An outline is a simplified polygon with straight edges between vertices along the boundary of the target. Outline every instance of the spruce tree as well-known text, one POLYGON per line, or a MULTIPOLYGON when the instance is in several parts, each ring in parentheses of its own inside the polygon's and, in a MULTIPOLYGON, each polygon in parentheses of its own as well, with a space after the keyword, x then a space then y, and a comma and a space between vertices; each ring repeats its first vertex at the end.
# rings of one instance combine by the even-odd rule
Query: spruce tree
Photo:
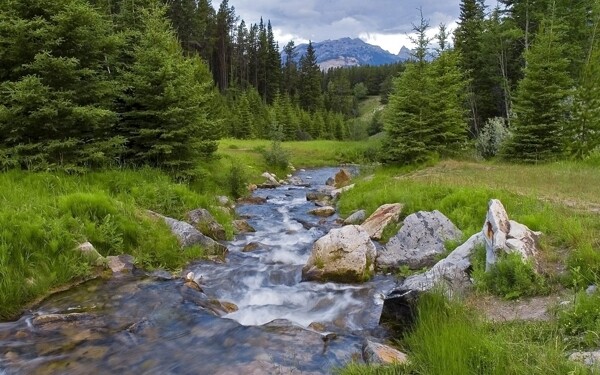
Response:
POLYGON ((86 2, 82 0, 39 1, 27 0, 9 0, 4 3, 0 23, 0 78, 3 82, 0 87, 0 144, 4 150, 3 158, 9 166, 36 169, 64 169, 73 170, 82 167, 104 165, 113 161, 122 150, 123 139, 112 135, 112 128, 117 118, 110 105, 116 97, 118 86, 114 78, 114 60, 120 41, 113 35, 111 27, 107 20, 86 2))
POLYGON ((182 49, 164 16, 164 9, 157 8, 150 12, 145 12, 143 32, 139 43, 133 53, 134 60, 130 70, 125 76, 127 87, 122 97, 123 107, 121 113, 120 129, 128 139, 128 160, 136 165, 147 164, 162 168, 184 177, 192 170, 198 157, 212 154, 216 149, 215 141, 220 135, 219 129, 212 120, 214 109, 212 105, 214 91, 208 68, 198 57, 187 58, 183 56, 182 49))
POLYGON ((525 55, 527 63, 524 73, 524 77, 520 82, 515 96, 514 115, 512 130, 513 136, 506 148, 505 155, 509 159, 532 163, 555 159, 562 156, 565 148, 564 128, 568 111, 567 100, 571 93, 572 81, 568 74, 569 64, 566 47, 561 40, 560 27, 553 18, 542 23, 541 29, 534 43, 525 55))
POLYGON ((570 122, 568 136, 568 145, 570 154, 576 158, 581 159, 585 158, 600 146, 600 64, 598 63, 600 60, 600 4, 594 10, 590 36, 588 43, 588 56, 582 68, 578 86, 574 98, 573 117, 570 122))
POLYGON ((311 41, 309 42, 306 54, 300 58, 299 79, 299 100, 302 108, 309 111, 314 112, 322 107, 321 73, 318 65, 315 51, 311 41))
POLYGON ((417 37, 416 41, 417 47, 413 55, 415 60, 407 65, 405 70, 393 83, 394 87, 384 114, 384 129, 387 135, 383 146, 384 154, 383 158, 386 162, 400 164, 408 164, 426 161, 431 157, 432 151, 427 147, 432 138, 432 130, 428 121, 431 114, 430 109, 430 99, 428 91, 427 63, 426 59, 429 41, 426 35, 429 24, 423 17, 421 12, 421 20, 419 25, 413 25, 417 37))

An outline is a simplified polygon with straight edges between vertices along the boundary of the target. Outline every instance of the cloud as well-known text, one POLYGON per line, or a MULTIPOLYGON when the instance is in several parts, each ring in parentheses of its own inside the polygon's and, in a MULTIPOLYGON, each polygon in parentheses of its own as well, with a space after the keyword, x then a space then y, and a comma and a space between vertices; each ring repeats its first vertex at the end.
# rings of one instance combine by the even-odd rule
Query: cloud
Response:
MULTIPOLYGON (((378 45, 396 54, 402 45, 409 45, 407 34, 412 33, 412 24, 419 21, 419 6, 422 10, 424 17, 429 20, 431 26, 435 28, 442 22, 448 25, 455 25, 459 14, 459 0, 440 1, 435 0, 273 0, 230 0, 229 5, 234 6, 237 14, 248 23, 258 23, 261 17, 265 20, 271 20, 275 36, 281 48, 291 39, 297 44, 308 40, 317 41, 347 37, 359 37, 369 43, 378 45)), ((220 4, 214 3, 215 8, 220 4)))

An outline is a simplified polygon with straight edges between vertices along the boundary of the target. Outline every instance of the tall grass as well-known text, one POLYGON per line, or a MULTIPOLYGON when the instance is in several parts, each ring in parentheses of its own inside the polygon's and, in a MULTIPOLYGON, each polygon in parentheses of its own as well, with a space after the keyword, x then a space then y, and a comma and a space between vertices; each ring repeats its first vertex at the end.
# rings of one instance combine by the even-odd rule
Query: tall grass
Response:
POLYGON ((0 174, 0 293, 0 319, 7 319, 15 316, 24 304, 46 293, 52 289, 91 274, 92 268, 75 249, 78 244, 89 240, 103 256, 125 253, 133 255, 140 267, 176 269, 190 260, 202 256, 202 249, 196 248, 181 250, 178 243, 164 223, 151 218, 145 213, 148 209, 181 219, 188 210, 200 207, 209 208, 218 220, 225 224, 231 234, 230 218, 222 211, 214 209, 213 192, 201 193, 192 190, 186 185, 173 183, 167 175, 152 169, 143 169, 138 171, 127 170, 98 172, 77 176, 63 174, 35 173, 12 171, 0 174))

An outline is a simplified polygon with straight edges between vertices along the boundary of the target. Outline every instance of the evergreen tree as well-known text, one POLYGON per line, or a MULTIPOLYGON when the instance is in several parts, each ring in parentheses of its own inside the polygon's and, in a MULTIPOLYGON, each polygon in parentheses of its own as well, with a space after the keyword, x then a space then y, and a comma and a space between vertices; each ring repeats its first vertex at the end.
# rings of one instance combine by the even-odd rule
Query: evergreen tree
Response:
POLYGON ((563 155, 564 147, 564 132, 565 118, 567 111, 567 101, 572 83, 568 73, 569 61, 566 57, 566 47, 560 39, 559 25, 553 19, 543 24, 535 42, 525 54, 527 63, 524 73, 524 78, 519 84, 515 97, 513 127, 512 131, 514 135, 507 146, 505 152, 506 158, 528 162, 537 162, 555 159, 563 155))
POLYGON ((571 155, 582 160, 600 146, 600 64, 598 63, 600 60, 600 5, 597 5, 593 15, 595 19, 592 24, 592 30, 589 40, 588 56, 582 68, 579 86, 577 87, 574 99, 573 117, 569 125, 569 135, 568 144, 571 155))
POLYGON ((443 24, 438 35, 439 55, 428 67, 428 80, 427 89, 429 93, 430 116, 428 121, 432 130, 432 135, 428 147, 443 155, 458 151, 466 143, 467 127, 463 105, 466 88, 465 79, 459 67, 459 57, 457 51, 445 49, 447 36, 443 24))
POLYGON ((3 160, 11 166, 33 169, 59 168, 72 170, 82 166, 102 165, 113 161, 122 149, 123 139, 112 134, 112 127, 116 120, 116 114, 110 108, 118 90, 114 75, 114 61, 120 41, 112 33, 111 26, 104 17, 83 0, 42 1, 38 0, 6 0, 0 18, 0 84, 0 144, 4 150, 3 160))
POLYGON ((300 58, 299 81, 299 100, 302 108, 309 111, 314 112, 322 107, 321 73, 318 65, 315 51, 311 41, 309 42, 306 54, 300 58))
POLYGON ((164 10, 156 9, 145 14, 143 31, 140 42, 133 52, 134 61, 129 72, 125 76, 127 87, 122 98, 123 105, 119 127, 128 140, 128 161, 137 164, 149 164, 185 176, 192 170, 198 157, 212 154, 216 149, 215 140, 219 138, 220 132, 213 122, 211 116, 214 112, 212 105, 214 91, 209 71, 203 62, 197 57, 183 58, 182 49, 164 16, 164 10))
POLYGON ((416 61, 410 62, 400 77, 395 79, 393 83, 394 87, 384 114, 384 128, 386 132, 386 138, 384 142, 385 161, 393 163, 406 164, 422 162, 430 158, 432 151, 427 148, 432 136, 432 130, 429 126, 428 120, 431 115, 429 110, 430 104, 427 89, 428 84, 426 56, 429 40, 425 34, 430 25, 423 17, 421 12, 421 20, 419 25, 413 25, 414 30, 417 34, 416 42, 417 46, 413 56, 416 61))

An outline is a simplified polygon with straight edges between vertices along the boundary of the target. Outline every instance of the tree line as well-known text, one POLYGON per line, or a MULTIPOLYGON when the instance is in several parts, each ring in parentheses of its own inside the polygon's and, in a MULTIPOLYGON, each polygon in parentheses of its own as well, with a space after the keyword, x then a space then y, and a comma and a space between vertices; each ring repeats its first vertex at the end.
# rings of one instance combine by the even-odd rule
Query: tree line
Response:
POLYGON ((424 18, 414 26, 416 50, 404 73, 394 79, 390 102, 383 119, 387 137, 384 148, 386 159, 396 163, 410 163, 426 160, 435 155, 446 155, 460 152, 468 146, 468 140, 475 138, 481 155, 487 157, 499 155, 512 161, 539 162, 570 157, 585 158, 600 147, 600 41, 598 37, 600 18, 600 6, 598 0, 501 0, 501 5, 488 12, 482 0, 462 0, 460 4, 460 19, 454 34, 454 48, 448 48, 449 35, 441 24, 433 52, 425 32, 430 27, 424 18), (430 62, 424 56, 434 54, 434 60, 430 62))
MULTIPOLYGON (((279 50, 269 21, 248 26, 235 15, 235 10, 224 0, 216 11, 209 0, 172 0, 165 3, 155 0, 6 0, 0 6, 0 168, 77 171, 113 165, 149 165, 167 170, 185 178, 193 172, 197 158, 209 157, 217 150, 217 139, 225 136, 243 138, 274 138, 289 140, 314 139, 343 139, 348 136, 346 121, 351 114, 334 95, 352 96, 345 87, 325 93, 325 74, 319 70, 312 44, 297 64, 292 57, 282 64, 279 50)), ((294 46, 292 42, 283 49, 288 56, 294 56, 294 46)))

